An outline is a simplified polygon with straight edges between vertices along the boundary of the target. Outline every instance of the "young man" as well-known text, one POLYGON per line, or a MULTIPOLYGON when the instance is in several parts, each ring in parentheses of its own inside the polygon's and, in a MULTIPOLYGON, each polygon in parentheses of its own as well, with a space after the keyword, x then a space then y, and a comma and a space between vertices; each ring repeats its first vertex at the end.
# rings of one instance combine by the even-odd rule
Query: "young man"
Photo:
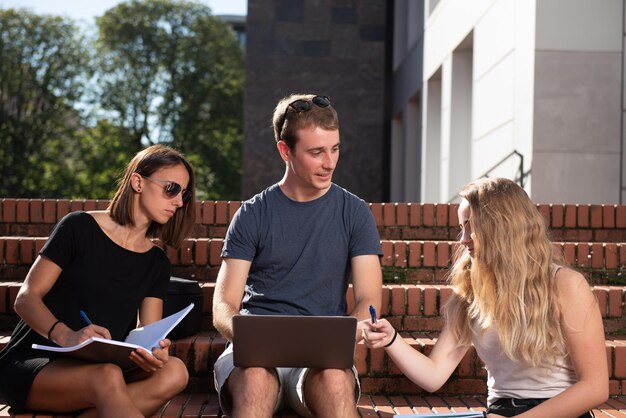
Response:
MULTIPOLYGON (((216 328, 227 340, 232 341, 232 317, 237 314, 351 315, 363 320, 369 316, 368 305, 380 308, 382 277, 379 259, 381 255, 380 240, 373 217, 366 203, 354 195, 332 183, 332 176, 338 160, 340 140, 338 118, 327 96, 299 95, 288 96, 278 103, 273 116, 273 127, 279 153, 285 164, 285 173, 282 179, 244 203, 232 220, 224 244, 222 255, 223 261, 217 279, 213 305, 213 320, 216 328), (355 309, 348 313, 345 297, 350 277, 353 285, 355 309)), ((222 409, 231 417, 270 417, 283 406, 289 407, 302 416, 329 417, 357 417, 356 405, 360 392, 356 369, 235 368, 233 364, 231 343, 215 364, 215 381, 222 409)), ((361 339, 361 329, 354 338, 361 339)))

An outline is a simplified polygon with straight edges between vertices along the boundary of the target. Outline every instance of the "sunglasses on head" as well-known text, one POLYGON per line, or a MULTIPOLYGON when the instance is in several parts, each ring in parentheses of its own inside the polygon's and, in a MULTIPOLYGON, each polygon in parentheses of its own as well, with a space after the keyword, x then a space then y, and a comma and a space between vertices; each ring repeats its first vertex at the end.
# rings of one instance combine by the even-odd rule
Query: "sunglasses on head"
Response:
POLYGON ((281 128, 279 132, 283 133, 282 132, 287 116, 287 114, 290 108, 294 109, 297 113, 309 111, 312 107, 312 103, 319 107, 324 108, 330 106, 330 98, 327 96, 315 96, 310 99, 299 99, 292 102, 286 107, 282 120, 281 128))
POLYGON ((145 179, 157 184, 163 184, 163 190, 165 194, 168 199, 172 199, 178 196, 182 191, 182 199, 183 203, 187 203, 191 196, 191 190, 183 190, 182 186, 175 182, 170 181, 166 180, 153 179, 149 177, 141 176, 145 179))

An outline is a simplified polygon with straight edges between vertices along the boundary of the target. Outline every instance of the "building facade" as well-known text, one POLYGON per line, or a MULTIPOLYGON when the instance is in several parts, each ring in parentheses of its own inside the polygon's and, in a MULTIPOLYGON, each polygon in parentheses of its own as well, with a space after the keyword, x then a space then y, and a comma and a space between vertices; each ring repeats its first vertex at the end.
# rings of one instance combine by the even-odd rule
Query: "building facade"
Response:
POLYGON ((391 201, 416 201, 441 202, 452 201, 462 184, 484 175, 501 176, 519 180, 537 203, 618 203, 626 201, 623 120, 624 68, 624 0, 589 1, 585 0, 394 0, 393 89, 392 107, 390 197, 391 201))
POLYGON ((277 153, 271 130, 271 114, 276 101, 294 91, 330 95, 341 119, 342 154, 334 180, 368 201, 431 202, 453 202, 459 189, 470 180, 486 175, 508 177, 521 183, 536 203, 594 203, 613 204, 626 202, 626 149, 624 135, 624 44, 625 0, 248 0, 244 153, 242 195, 244 199, 281 178, 284 166, 277 153))
POLYGON ((246 39, 246 16, 238 15, 215 15, 220 19, 231 27, 235 34, 238 40, 240 45, 245 49, 246 39))
POLYGON ((389 74, 386 60, 389 27, 387 10, 392 3, 376 0, 249 0, 246 27, 246 77, 244 107, 244 131, 242 197, 246 199, 282 178, 285 168, 276 148, 271 122, 274 107, 280 99, 292 93, 311 93, 329 96, 339 115, 341 139, 340 160, 332 181, 369 201, 383 201, 388 195, 388 162, 385 138, 388 133, 385 122, 386 78, 389 74))

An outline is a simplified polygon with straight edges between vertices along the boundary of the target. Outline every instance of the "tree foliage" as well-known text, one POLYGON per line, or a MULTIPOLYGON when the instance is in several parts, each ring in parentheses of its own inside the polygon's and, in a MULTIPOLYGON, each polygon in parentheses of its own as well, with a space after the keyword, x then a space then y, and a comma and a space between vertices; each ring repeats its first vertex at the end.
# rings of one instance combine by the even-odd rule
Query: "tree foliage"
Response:
POLYGON ((79 133, 76 152, 81 157, 76 160, 74 183, 75 193, 80 196, 88 196, 94 199, 111 199, 118 179, 123 175, 123 171, 126 165, 136 152, 130 133, 127 129, 113 125, 110 121, 101 118, 94 127, 90 127, 79 133))
POLYGON ((196 162, 199 196, 203 198, 238 198, 240 194, 240 169, 242 133, 243 54, 235 36, 228 26, 212 15, 209 8, 198 3, 185 1, 157 0, 147 1, 133 0, 116 6, 97 19, 99 34, 97 44, 101 106, 112 111, 119 125, 128 129, 136 146, 146 143, 168 143, 180 149, 196 162))
POLYGON ((9 9, 0 11, 0 194, 7 196, 20 196, 24 197, 57 194, 62 191, 67 155, 66 151, 72 149, 73 134, 80 125, 80 117, 72 106, 80 96, 89 73, 89 55, 81 38, 76 35, 79 31, 70 20, 59 17, 39 16, 28 12, 9 9), (52 148, 56 149, 56 154, 51 153, 52 148))
POLYGON ((181 149, 194 164, 197 173, 198 197, 208 199, 240 199, 241 148, 243 129, 243 53, 232 30, 224 23, 212 15, 209 8, 196 2, 180 0, 131 0, 114 7, 97 19, 97 39, 86 38, 72 21, 66 18, 36 15, 25 10, 0 10, 0 196, 23 197, 69 197, 108 198, 120 170, 135 152, 152 143, 165 143, 181 149))

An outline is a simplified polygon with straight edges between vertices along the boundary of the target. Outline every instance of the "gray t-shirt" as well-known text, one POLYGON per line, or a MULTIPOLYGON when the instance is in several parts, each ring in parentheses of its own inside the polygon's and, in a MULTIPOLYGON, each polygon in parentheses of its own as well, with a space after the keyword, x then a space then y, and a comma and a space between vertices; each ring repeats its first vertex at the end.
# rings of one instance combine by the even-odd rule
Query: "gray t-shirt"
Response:
POLYGON ((362 255, 382 255, 379 235, 371 212, 364 201, 333 183, 328 192, 318 199, 307 202, 296 202, 286 197, 276 183, 243 204, 230 223, 222 251, 222 257, 247 260, 252 262, 245 289, 241 312, 255 314, 328 315, 347 315, 347 306, 345 298, 351 271, 350 259, 362 255))

